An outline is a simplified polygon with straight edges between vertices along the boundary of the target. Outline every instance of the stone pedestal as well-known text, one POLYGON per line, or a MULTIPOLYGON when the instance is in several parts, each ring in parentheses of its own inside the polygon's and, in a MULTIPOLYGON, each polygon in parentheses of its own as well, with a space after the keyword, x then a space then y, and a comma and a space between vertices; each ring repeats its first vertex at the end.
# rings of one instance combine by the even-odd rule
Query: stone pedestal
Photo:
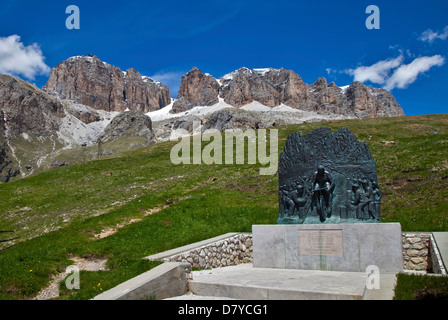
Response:
POLYGON ((371 265, 378 267, 380 272, 399 273, 403 268, 401 227, 400 223, 355 223, 353 224, 323 224, 317 225, 313 224, 299 225, 253 225, 252 229, 253 239, 253 267, 266 268, 321 270, 363 272, 371 265))

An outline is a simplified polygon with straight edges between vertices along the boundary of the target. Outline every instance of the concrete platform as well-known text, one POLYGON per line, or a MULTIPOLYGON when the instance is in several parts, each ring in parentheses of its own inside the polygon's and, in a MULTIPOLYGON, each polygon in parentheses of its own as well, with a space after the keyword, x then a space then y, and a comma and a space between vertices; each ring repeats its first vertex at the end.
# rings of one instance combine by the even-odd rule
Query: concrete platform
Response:
POLYGON ((448 270, 448 232, 433 232, 433 236, 441 256, 445 269, 446 270, 448 270))
MULTIPOLYGON (((363 272, 333 271, 269 268, 261 268, 248 264, 191 272, 191 278, 187 275, 191 266, 188 264, 167 262, 118 286, 94 298, 96 300, 141 299, 149 298, 176 300, 222 300, 235 299, 250 300, 275 299, 279 300, 312 299, 324 299, 393 300, 396 281, 396 273, 380 272, 380 289, 366 289, 367 275, 363 272), (190 291, 185 295, 187 287, 190 291)), ((230 233, 221 236, 151 256, 146 258, 152 260, 163 260, 171 255, 180 253, 227 238, 238 233, 230 233)), ((446 268, 448 260, 448 232, 433 232, 434 238, 446 268)))
MULTIPOLYGON (((191 294, 184 299, 194 299, 195 294, 199 300, 203 296, 250 300, 346 300, 377 299, 392 299, 395 278, 395 274, 385 274, 380 280, 380 289, 366 289, 367 276, 365 273, 332 271, 308 270, 294 270, 263 268, 254 268, 252 264, 242 264, 237 266, 197 271, 192 272, 192 278, 189 282, 189 290, 191 294)), ((181 296, 174 299, 182 299, 181 296)))

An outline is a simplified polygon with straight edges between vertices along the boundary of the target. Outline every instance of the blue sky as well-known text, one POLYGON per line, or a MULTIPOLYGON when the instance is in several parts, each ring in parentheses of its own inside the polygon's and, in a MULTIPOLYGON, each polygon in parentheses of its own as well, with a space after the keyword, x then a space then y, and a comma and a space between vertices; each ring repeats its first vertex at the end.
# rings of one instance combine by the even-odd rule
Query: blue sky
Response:
POLYGON ((194 66, 218 78, 241 67, 256 68, 272 67, 290 69, 299 74, 306 83, 311 84, 322 76, 342 87, 356 80, 375 87, 384 87, 391 91, 407 115, 447 113, 448 101, 446 91, 448 87, 448 1, 378 0, 301 1, 297 0, 254 1, 250 0, 232 1, 215 0, 197 1, 132 1, 34 1, 0 0, 0 73, 13 74, 42 86, 46 83, 50 69, 71 56, 93 54, 103 60, 124 70, 133 67, 143 75, 153 77, 169 86, 172 96, 176 97, 180 78, 194 66), (65 23, 68 16, 65 12, 68 5, 77 5, 80 11, 80 30, 67 30, 65 23), (380 11, 380 29, 367 30, 365 23, 369 15, 365 12, 368 5, 376 5, 380 11))

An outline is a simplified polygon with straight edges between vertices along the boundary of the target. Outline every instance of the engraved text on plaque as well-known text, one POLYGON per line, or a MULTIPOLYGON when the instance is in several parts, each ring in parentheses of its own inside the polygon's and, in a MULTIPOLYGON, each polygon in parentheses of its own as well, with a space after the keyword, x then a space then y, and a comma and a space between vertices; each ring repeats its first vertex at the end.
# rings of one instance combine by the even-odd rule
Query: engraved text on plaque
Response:
POLYGON ((342 229, 336 229, 333 230, 329 229, 313 230, 300 230, 298 234, 299 246, 299 255, 308 256, 343 256, 343 252, 342 229))

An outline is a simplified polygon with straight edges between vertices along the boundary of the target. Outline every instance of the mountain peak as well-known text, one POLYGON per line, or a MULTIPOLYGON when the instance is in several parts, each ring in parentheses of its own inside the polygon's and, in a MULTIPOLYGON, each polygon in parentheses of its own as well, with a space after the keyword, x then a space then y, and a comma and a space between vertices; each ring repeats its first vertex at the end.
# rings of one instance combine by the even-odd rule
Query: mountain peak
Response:
POLYGON ((218 98, 219 83, 214 77, 207 73, 204 73, 196 67, 193 67, 190 71, 183 76, 180 84, 177 101, 173 103, 172 113, 177 113, 185 111, 195 106, 210 106, 218 102, 218 98))
POLYGON ((102 61, 97 57, 93 55, 86 56, 74 56, 61 63, 51 70, 49 79, 47 83, 44 87, 45 90, 61 98, 71 100, 98 109, 109 111, 123 111, 127 109, 145 112, 153 111, 162 108, 170 103, 171 99, 168 87, 165 86, 147 77, 142 77, 140 73, 133 68, 129 68, 125 73, 117 67, 102 61))

